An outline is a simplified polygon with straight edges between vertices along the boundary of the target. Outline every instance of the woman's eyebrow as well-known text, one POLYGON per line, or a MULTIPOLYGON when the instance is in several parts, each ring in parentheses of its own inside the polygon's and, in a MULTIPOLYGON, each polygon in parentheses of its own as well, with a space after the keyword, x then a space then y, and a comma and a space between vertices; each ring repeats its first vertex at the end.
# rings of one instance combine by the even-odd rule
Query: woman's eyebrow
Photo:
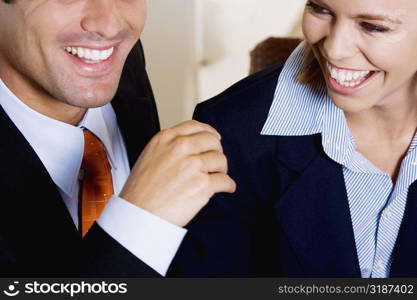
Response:
POLYGON ((380 14, 370 14, 364 13, 366 14, 360 14, 355 17, 355 18, 359 19, 363 19, 381 21, 385 21, 398 24, 402 24, 403 22, 400 20, 396 18, 393 18, 392 16, 380 14))
MULTIPOLYGON (((403 22, 399 19, 386 14, 374 14, 366 13, 362 13, 357 15, 353 18, 358 19, 365 19, 379 21, 385 21, 397 24, 402 24, 403 22)), ((316 0, 312 1, 319 5, 326 9, 331 10, 331 9, 324 1, 320 0, 316 0)))

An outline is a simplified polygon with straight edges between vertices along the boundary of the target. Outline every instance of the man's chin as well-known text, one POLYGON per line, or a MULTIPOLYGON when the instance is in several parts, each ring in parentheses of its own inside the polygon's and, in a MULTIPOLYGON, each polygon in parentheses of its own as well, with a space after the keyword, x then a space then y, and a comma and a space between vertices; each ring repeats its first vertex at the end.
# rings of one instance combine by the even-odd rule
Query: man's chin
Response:
POLYGON ((112 100, 116 93, 119 85, 121 73, 117 72, 103 78, 92 79, 88 78, 81 78, 78 76, 66 76, 56 82, 47 89, 52 97, 72 106, 83 108, 92 108, 104 106, 112 100))
POLYGON ((97 91, 87 93, 83 93, 83 95, 74 95, 71 97, 66 97, 67 101, 63 101, 72 106, 83 108, 94 108, 101 107, 111 102, 116 92, 116 90, 109 93, 97 93, 97 91))

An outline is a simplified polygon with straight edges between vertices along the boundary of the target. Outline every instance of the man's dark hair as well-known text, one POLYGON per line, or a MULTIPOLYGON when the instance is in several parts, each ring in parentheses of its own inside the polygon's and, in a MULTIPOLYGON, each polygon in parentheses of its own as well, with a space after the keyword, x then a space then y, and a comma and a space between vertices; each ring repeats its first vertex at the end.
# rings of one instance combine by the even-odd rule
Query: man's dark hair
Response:
POLYGON ((12 2, 12 0, 3 0, 3 2, 8 3, 8 4, 12 2))

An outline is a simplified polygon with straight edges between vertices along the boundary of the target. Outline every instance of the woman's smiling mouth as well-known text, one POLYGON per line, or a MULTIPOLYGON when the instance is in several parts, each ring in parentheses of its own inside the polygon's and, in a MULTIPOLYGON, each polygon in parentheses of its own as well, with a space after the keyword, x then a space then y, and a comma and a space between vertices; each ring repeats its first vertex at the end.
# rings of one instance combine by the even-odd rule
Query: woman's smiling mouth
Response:
POLYGON ((366 70, 360 70, 341 68, 337 67, 330 63, 326 62, 328 73, 328 78, 330 83, 330 87, 335 91, 342 94, 352 94, 367 85, 380 71, 366 70))

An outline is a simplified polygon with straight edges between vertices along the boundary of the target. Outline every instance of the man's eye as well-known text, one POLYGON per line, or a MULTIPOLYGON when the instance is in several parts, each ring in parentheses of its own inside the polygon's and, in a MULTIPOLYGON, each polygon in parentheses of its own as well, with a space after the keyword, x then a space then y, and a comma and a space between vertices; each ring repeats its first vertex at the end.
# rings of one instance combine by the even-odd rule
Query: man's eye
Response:
POLYGON ((327 9, 322 7, 311 1, 308 1, 306 5, 307 7, 315 13, 320 14, 330 14, 331 16, 332 12, 331 11, 327 9))
POLYGON ((361 27, 365 29, 366 31, 374 33, 384 33, 390 31, 390 29, 386 27, 380 26, 365 22, 360 23, 361 27))

